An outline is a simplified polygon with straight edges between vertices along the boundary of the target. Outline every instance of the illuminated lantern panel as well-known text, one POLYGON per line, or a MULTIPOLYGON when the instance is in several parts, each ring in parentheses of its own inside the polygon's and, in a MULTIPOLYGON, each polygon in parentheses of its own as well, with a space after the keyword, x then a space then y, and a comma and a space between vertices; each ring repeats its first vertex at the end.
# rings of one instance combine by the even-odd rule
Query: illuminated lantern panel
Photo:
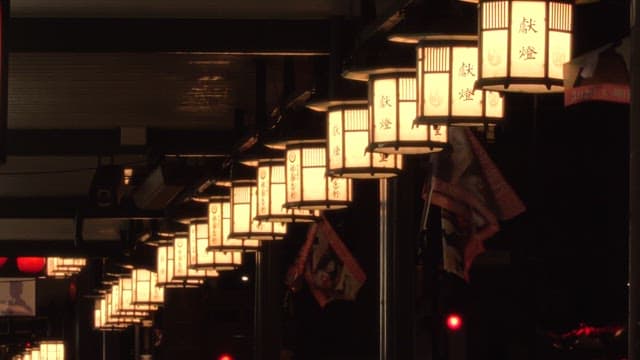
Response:
POLYGON ((50 257, 46 259, 46 274, 48 277, 61 278, 67 277, 79 273, 86 264, 86 260, 82 258, 68 258, 50 257))
POLYGON ((232 270, 242 265, 242 252, 238 251, 209 251, 209 224, 208 220, 194 221, 190 226, 190 233, 189 244, 190 248, 195 247, 195 256, 190 266, 196 269, 205 270, 209 269, 214 270, 232 270))
POLYGON ((154 305, 161 306, 164 302, 164 288, 156 286, 157 280, 157 273, 144 269, 134 269, 131 273, 131 277, 133 282, 132 303, 138 305, 154 305))
POLYGON ((563 91, 563 64, 571 59, 573 3, 563 1, 519 0, 480 0, 479 5, 480 45, 480 65, 477 86, 483 89, 501 91, 534 93, 559 92, 563 91))
POLYGON ((503 118, 504 107, 502 98, 498 92, 477 90, 473 89, 478 75, 478 60, 477 35, 425 35, 418 44, 417 52, 418 120, 421 124, 441 124, 471 126, 482 126, 486 124, 495 123, 503 118))
POLYGON ((286 234, 286 225, 282 223, 277 223, 254 220, 257 214, 258 204, 258 193, 256 181, 252 180, 232 180, 231 197, 231 230, 229 237, 238 239, 271 240, 282 240, 286 234))
POLYGON ((287 191, 285 207, 288 208, 330 210, 344 208, 350 204, 352 199, 352 184, 351 179, 326 176, 326 149, 324 140, 291 142, 286 145, 286 187, 287 191))
POLYGON ((255 239, 243 239, 233 238, 229 236, 231 229, 231 205, 229 199, 225 198, 212 198, 209 202, 208 209, 209 231, 209 245, 208 250, 214 251, 218 250, 220 251, 241 250, 246 251, 257 250, 259 247, 259 240, 255 239))
POLYGON ((173 251, 174 259, 174 263, 173 280, 203 280, 209 277, 217 277, 219 274, 214 270, 209 269, 207 270, 199 270, 191 267, 192 258, 195 258, 195 246, 190 248, 189 238, 189 234, 175 234, 173 251))
POLYGON ((257 213, 255 220, 260 221, 285 223, 292 222, 313 222, 319 219, 319 210, 311 210, 289 209, 284 207, 286 200, 286 190, 285 159, 265 159, 258 161, 257 180, 257 213))
POLYGON ((117 305, 118 313, 143 317, 148 316, 149 312, 157 310, 158 306, 154 305, 142 304, 137 305, 132 303, 133 291, 133 280, 129 277, 123 277, 118 279, 119 295, 117 299, 117 305))
POLYGON ((374 153, 367 150, 369 143, 369 128, 368 105, 367 100, 361 101, 337 101, 316 105, 311 108, 327 112, 327 175, 334 177, 360 178, 364 179, 385 178, 396 176, 402 170, 402 156, 396 154, 374 153))
POLYGON ((34 360, 41 360, 42 358, 40 354, 40 350, 38 346, 37 348, 32 348, 31 351, 31 359, 34 360))
POLYGON ((40 353, 41 359, 46 360, 65 360, 65 347, 64 342, 60 341, 40 341, 40 353))
POLYGON ((382 70, 369 76, 369 151, 391 154, 425 154, 440 151, 447 145, 448 137, 448 126, 442 125, 417 126, 416 119, 417 111, 416 88, 416 69, 408 69, 401 71, 391 69, 387 71, 382 70))
POLYGON ((197 287, 203 283, 203 280, 199 279, 192 279, 182 280, 174 279, 173 273, 174 271, 174 249, 173 244, 163 244, 158 246, 157 251, 157 269, 158 279, 157 286, 170 288, 185 287, 197 287))

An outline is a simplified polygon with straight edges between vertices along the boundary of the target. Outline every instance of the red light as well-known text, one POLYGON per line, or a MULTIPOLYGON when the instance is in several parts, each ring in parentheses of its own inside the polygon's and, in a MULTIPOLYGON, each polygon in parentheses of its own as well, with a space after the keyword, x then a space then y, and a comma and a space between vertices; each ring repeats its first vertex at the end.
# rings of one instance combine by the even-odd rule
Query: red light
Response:
POLYGON ((217 359, 220 360, 234 360, 232 356, 228 354, 222 354, 224 355, 219 355, 221 356, 217 359))
POLYGON ((18 257, 16 261, 17 261, 17 266, 19 270, 24 273, 28 273, 32 274, 41 272, 46 264, 46 258, 40 257, 18 257))
POLYGON ((449 330, 454 331, 455 331, 459 330, 462 326, 463 321, 462 320, 461 316, 460 316, 456 314, 452 314, 448 315, 446 320, 446 324, 449 330))
POLYGON ((5 266, 3 265, 7 262, 8 258, 6 257, 0 257, 0 267, 5 266))

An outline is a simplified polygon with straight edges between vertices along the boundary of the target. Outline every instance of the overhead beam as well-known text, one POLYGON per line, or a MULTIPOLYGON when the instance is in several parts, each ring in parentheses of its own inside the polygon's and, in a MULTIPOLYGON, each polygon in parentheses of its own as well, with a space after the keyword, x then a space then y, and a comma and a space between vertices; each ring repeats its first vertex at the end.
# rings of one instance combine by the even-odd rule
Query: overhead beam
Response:
POLYGON ((77 247, 72 240, 0 240, 0 253, 4 256, 73 256, 100 257, 114 257, 121 256, 124 247, 122 241, 97 241, 87 242, 81 247, 77 247))
POLYGON ((164 211, 154 211, 137 209, 131 206, 123 206, 115 208, 87 208, 87 197, 2 197, 0 200, 0 219, 40 219, 75 218, 80 217, 84 219, 92 219, 96 218, 111 219, 130 219, 143 220, 160 219, 164 218, 164 211))
POLYGON ((329 51, 329 22, 325 20, 218 19, 80 19, 58 18, 12 18, 9 44, 11 52, 201 52, 235 54, 280 55, 327 55, 329 51))
POLYGON ((235 143, 231 131, 220 130, 192 129, 147 128, 147 144, 143 146, 120 146, 120 131, 117 127, 113 129, 9 129, 7 133, 7 146, 6 151, 8 156, 86 156, 120 154, 147 154, 151 153, 161 155, 216 155, 223 156, 230 153, 235 143))

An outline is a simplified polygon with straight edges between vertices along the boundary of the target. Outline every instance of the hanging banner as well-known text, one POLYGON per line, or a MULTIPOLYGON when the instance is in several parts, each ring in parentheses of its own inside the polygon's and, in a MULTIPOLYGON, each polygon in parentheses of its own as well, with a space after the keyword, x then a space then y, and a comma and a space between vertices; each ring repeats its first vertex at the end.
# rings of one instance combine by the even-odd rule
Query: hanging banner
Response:
POLYGON ((601 101, 626 104, 630 103, 629 70, 630 58, 630 40, 628 36, 618 42, 612 43, 586 53, 573 59, 564 65, 564 86, 565 90, 564 99, 565 107, 588 101, 601 101))

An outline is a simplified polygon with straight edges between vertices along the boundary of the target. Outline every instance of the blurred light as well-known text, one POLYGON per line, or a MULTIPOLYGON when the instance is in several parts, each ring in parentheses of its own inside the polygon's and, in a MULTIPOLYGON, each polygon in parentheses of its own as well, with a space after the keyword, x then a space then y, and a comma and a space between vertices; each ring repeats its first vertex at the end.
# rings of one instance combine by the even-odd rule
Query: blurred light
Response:
POLYGON ((24 273, 28 273, 32 274, 41 272, 44 268, 47 260, 43 257, 17 257, 17 266, 19 270, 24 273))
POLYGON ((460 329, 461 329, 463 322, 461 316, 457 314, 449 314, 446 319, 446 324, 448 329, 452 331, 456 331, 460 329))
POLYGON ((234 359, 231 355, 227 354, 223 354, 219 356, 218 360, 234 360, 234 359))
POLYGON ((244 274, 241 278, 241 279, 243 282, 247 282, 249 281, 249 277, 245 275, 244 274))

